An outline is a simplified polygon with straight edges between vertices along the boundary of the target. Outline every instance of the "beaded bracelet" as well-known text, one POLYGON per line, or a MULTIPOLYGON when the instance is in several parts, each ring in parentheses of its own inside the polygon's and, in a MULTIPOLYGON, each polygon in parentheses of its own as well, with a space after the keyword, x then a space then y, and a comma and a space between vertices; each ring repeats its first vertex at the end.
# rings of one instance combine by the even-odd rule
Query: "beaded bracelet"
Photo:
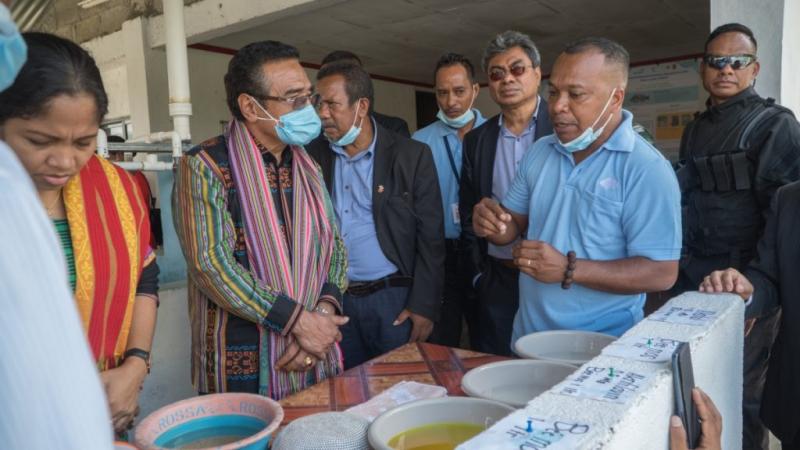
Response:
POLYGON ((564 279, 561 284, 561 288, 565 290, 569 289, 573 281, 573 277, 577 259, 575 251, 570 251, 567 253, 568 263, 567 268, 564 274, 564 279))

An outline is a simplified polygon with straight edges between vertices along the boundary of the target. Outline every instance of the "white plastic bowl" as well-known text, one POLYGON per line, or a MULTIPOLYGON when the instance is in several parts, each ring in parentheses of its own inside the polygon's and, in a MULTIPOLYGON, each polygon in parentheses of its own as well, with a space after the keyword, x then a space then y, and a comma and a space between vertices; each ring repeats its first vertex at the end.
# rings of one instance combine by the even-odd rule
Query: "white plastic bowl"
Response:
POLYGON ((496 362, 484 365, 470 370, 462 379, 461 385, 464 392, 471 397, 482 398, 501 402, 517 408, 523 407, 531 400, 560 382, 576 370, 576 366, 559 362, 525 359, 496 362))
POLYGON ((379 416, 371 425, 368 432, 369 444, 376 450, 393 450, 387 444, 392 438, 401 433, 418 427, 440 423, 471 423, 487 427, 487 428, 514 411, 512 407, 502 403, 484 399, 465 397, 444 397, 440 398, 416 401, 404 404, 386 412, 379 416))
POLYGON ((519 338, 514 345, 514 350, 520 357, 565 363, 579 366, 599 355, 603 348, 618 339, 614 336, 595 332, 572 330, 553 330, 533 333, 519 338))

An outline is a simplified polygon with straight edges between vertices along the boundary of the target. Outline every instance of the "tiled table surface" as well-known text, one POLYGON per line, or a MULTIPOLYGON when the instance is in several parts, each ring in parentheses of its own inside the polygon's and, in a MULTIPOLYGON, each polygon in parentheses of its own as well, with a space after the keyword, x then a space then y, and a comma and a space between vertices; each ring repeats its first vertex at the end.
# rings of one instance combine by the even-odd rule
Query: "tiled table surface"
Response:
POLYGON ((487 363, 510 359, 504 357, 426 343, 409 343, 375 359, 353 368, 337 376, 281 400, 285 415, 282 425, 286 425, 293 420, 310 414, 327 411, 341 411, 364 402, 401 381, 415 381, 423 383, 440 385, 446 388, 449 396, 464 396, 460 386, 463 375, 471 369, 487 363))

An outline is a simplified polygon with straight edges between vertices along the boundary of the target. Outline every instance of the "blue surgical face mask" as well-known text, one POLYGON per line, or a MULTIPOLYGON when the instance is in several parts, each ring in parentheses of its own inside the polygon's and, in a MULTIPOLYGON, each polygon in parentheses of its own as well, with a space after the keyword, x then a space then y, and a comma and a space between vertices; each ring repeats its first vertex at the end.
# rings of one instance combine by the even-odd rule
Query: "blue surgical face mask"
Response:
POLYGON ((27 47, 25 42, 11 18, 9 9, 2 3, 0 3, 0 92, 11 86, 27 58, 27 47))
POLYGON ((307 144, 312 140, 319 135, 321 128, 321 122, 313 106, 309 104, 302 108, 282 115, 276 120, 255 98, 249 96, 254 102, 269 118, 256 117, 259 120, 276 121, 275 129, 278 137, 284 144, 302 146, 307 144))
POLYGON ((446 115, 440 108, 438 112, 436 117, 444 123, 450 127, 456 129, 460 129, 467 125, 474 119, 475 115, 472 109, 473 103, 474 105, 475 96, 473 93, 473 98, 467 111, 461 115, 455 118, 451 118, 446 115))
MULTIPOLYGON (((347 133, 346 133, 340 138, 336 141, 331 141, 335 146, 343 147, 352 144, 356 139, 359 135, 361 131, 361 127, 363 123, 363 117, 362 117, 358 127, 356 127, 355 123, 358 118, 358 114, 360 106, 360 101, 359 99, 357 106, 353 123, 347 133)), ((326 137, 330 142, 330 138, 326 137)))
POLYGON ((602 126, 598 129, 594 131, 594 127, 601 118, 602 118, 610 103, 617 88, 614 88, 602 111, 592 125, 584 130, 578 137, 566 143, 559 141, 559 142, 568 152, 572 153, 584 150, 590 146, 601 135, 613 116, 612 114, 609 114, 608 118, 602 126))

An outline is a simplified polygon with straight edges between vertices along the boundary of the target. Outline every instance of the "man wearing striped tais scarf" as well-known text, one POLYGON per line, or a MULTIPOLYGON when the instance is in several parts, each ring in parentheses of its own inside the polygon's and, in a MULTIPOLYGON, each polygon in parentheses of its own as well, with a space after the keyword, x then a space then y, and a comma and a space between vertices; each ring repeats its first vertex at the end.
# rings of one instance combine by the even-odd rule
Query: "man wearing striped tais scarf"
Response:
POLYGON ((347 259, 319 168, 302 147, 320 133, 320 121, 314 109, 316 98, 294 47, 271 40, 243 46, 230 61, 225 81, 228 106, 233 116, 222 135, 211 139, 192 149, 178 164, 173 195, 173 219, 189 269, 189 306, 192 329, 192 370, 194 387, 201 393, 238 391, 255 392, 277 400, 342 371, 339 327, 349 320, 341 315, 341 296, 346 287, 347 259))

